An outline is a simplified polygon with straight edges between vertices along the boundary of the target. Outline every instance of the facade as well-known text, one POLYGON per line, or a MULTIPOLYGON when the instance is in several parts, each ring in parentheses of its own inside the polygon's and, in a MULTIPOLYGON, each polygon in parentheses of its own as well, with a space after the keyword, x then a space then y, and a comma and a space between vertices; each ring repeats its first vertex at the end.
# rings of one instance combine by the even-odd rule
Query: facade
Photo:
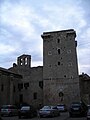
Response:
POLYGON ((18 91, 17 87, 18 81, 21 81, 22 77, 21 75, 17 74, 6 69, 0 67, 0 106, 4 104, 14 104, 17 100, 17 96, 16 92, 18 92, 17 89, 18 91))
POLYGON ((40 108, 38 107, 42 106, 43 102, 43 78, 42 79, 43 75, 43 67, 41 66, 35 67, 31 67, 31 55, 26 55, 24 54, 20 56, 17 59, 17 64, 14 63, 12 68, 9 69, 9 70, 17 73, 18 74, 22 75, 22 82, 21 80, 18 84, 18 90, 17 94, 18 94, 17 100, 19 100, 16 102, 21 103, 26 103, 31 104, 37 108, 40 108))
POLYGON ((79 80, 78 71, 77 56, 76 51, 76 47, 77 43, 75 40, 76 34, 74 30, 72 29, 68 30, 59 31, 49 32, 44 32, 41 36, 43 39, 43 86, 43 92, 44 96, 43 98, 44 104, 57 104, 64 103, 68 105, 69 104, 73 101, 77 101, 80 100, 79 80))
POLYGON ((90 104, 90 76, 87 75, 87 74, 81 73, 83 74, 79 75, 80 85, 80 94, 81 98, 85 103, 90 104))
POLYGON ((11 103, 15 104, 26 103, 31 104, 36 107, 38 108, 43 105, 47 105, 51 104, 54 105, 62 103, 64 103, 68 106, 71 102, 80 100, 79 80, 78 69, 77 58, 76 49, 77 43, 75 40, 76 35, 75 30, 72 29, 68 30, 58 31, 48 32, 44 32, 41 36, 43 40, 43 66, 33 67, 31 67, 31 55, 28 55, 24 54, 18 57, 17 58, 17 63, 14 63, 12 67, 7 70, 6 69, 2 72, 0 72, 0 86, 1 91, 0 95, 4 96, 1 98, 0 96, 0 104, 4 104, 11 103), (2 85, 5 80, 5 85, 9 86, 5 89, 6 93, 4 91, 2 94, 3 85, 2 85), (12 74, 13 76, 13 85, 12 82, 12 74), (5 97, 3 93, 7 94, 5 97), (7 95, 9 94, 10 96, 7 95))

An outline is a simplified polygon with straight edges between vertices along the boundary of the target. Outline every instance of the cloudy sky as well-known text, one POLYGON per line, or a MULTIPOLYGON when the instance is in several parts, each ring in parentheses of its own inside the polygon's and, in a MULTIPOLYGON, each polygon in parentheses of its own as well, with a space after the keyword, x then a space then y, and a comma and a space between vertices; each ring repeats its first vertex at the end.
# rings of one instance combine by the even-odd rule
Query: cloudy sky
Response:
POLYGON ((78 43, 77 50, 78 63, 79 73, 81 74, 82 72, 86 73, 90 75, 90 0, 0 0, 0 67, 8 68, 11 67, 14 62, 16 62, 16 58, 21 55, 24 54, 30 54, 32 57, 32 66, 36 66, 43 65, 43 42, 41 36, 43 32, 53 31, 67 29, 75 29, 77 35, 76 39, 78 43))

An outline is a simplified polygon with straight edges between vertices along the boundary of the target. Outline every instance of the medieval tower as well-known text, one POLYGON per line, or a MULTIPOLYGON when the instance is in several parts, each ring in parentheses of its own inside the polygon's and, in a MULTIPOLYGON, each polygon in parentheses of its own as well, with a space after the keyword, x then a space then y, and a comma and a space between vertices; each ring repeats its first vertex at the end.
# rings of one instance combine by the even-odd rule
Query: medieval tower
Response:
POLYGON ((77 55, 76 51, 77 41, 75 41, 76 33, 73 29, 68 30, 57 31, 49 32, 44 32, 41 36, 43 40, 43 95, 43 100, 45 105, 52 104, 56 104, 54 105, 61 103, 69 104, 73 101, 77 101, 80 100, 79 82, 78 69, 77 59, 77 55))

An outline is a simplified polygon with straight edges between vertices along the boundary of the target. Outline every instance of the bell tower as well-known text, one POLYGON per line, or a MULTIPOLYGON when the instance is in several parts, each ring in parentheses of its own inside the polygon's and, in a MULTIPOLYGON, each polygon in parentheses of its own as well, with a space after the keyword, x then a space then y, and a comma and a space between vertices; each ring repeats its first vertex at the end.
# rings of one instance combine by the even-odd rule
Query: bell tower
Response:
POLYGON ((17 64, 18 66, 22 66, 25 67, 23 66, 27 67, 31 67, 31 55, 28 55, 24 54, 20 56, 17 58, 17 64))

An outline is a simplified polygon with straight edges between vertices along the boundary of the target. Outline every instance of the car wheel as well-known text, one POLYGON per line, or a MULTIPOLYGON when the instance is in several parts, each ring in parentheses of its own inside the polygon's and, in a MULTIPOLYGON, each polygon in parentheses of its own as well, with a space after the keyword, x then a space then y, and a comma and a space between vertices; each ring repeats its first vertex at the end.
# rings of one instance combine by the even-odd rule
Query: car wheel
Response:
POLYGON ((39 117, 42 118, 44 116, 40 115, 39 117))
POLYGON ((52 114, 51 117, 55 117, 55 114, 52 114))
POLYGON ((72 117, 72 114, 70 112, 69 116, 72 117))
POLYGON ((58 116, 60 116, 60 113, 58 113, 58 116))
POLYGON ((9 115, 11 118, 12 114, 13 113, 9 113, 8 117, 9 115))
POLYGON ((28 117, 33 118, 34 116, 34 114, 30 114, 30 116, 28 117))
POLYGON ((19 119, 21 119, 21 116, 18 116, 19 119))
POLYGON ((90 120, 88 117, 87 120, 90 120))

